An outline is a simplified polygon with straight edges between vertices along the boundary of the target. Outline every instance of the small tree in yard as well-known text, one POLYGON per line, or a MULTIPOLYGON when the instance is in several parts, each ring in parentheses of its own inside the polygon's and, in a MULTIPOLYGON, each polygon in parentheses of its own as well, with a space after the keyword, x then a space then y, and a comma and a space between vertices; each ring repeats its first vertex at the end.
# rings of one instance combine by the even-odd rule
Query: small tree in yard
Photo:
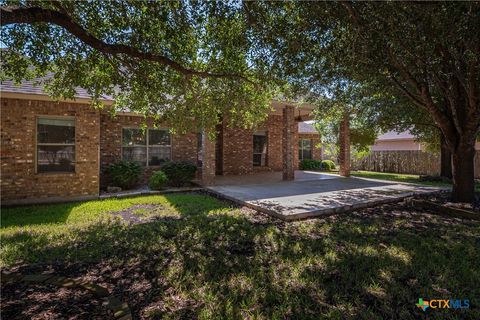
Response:
POLYGON ((381 84, 380 88, 387 94, 406 97, 419 112, 426 112, 442 133, 446 146, 452 154, 453 191, 452 201, 472 201, 474 197, 474 146, 480 127, 480 2, 430 2, 426 3, 396 2, 343 2, 290 2, 286 3, 256 2, 245 4, 252 27, 269 47, 268 56, 277 63, 271 63, 287 81, 307 91, 314 90, 321 91, 324 84, 335 82, 339 77, 360 83, 371 82, 381 84))

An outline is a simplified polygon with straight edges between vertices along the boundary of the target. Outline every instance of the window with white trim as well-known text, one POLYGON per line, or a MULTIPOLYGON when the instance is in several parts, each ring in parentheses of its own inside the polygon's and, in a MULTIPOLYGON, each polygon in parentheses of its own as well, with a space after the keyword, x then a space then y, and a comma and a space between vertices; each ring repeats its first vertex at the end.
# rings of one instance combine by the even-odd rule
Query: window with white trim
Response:
POLYGON ((312 140, 310 139, 299 139, 299 149, 298 147, 299 153, 299 160, 313 159, 312 158, 312 140))
POLYGON ((145 166, 160 166, 162 163, 171 159, 171 137, 167 129, 148 129, 144 130, 137 128, 124 128, 122 131, 122 159, 130 161, 135 161, 145 166))
POLYGON ((36 173, 61 172, 75 172, 75 119, 68 117, 37 117, 37 135, 36 158, 36 173))

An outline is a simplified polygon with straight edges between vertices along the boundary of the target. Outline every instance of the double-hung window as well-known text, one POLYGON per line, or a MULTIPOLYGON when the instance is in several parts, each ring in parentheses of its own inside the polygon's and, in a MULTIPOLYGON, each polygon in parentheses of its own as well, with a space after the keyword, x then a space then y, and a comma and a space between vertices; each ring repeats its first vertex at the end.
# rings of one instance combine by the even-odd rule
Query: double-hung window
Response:
POLYGON ((75 119, 68 117, 39 117, 37 120, 37 138, 36 173, 55 172, 75 172, 75 119))
POLYGON ((171 138, 168 130, 148 129, 148 137, 147 142, 148 148, 147 152, 148 164, 150 166, 158 166, 163 162, 167 161, 171 159, 171 138))
POLYGON ((162 164, 162 163, 171 159, 171 138, 168 130, 156 129, 148 129, 144 130, 137 128, 124 128, 122 134, 122 157, 124 160, 135 161, 145 166, 157 166, 162 164))
POLYGON ((312 158, 312 140, 310 139, 299 139, 299 149, 298 147, 299 153, 299 160, 313 159, 312 158))

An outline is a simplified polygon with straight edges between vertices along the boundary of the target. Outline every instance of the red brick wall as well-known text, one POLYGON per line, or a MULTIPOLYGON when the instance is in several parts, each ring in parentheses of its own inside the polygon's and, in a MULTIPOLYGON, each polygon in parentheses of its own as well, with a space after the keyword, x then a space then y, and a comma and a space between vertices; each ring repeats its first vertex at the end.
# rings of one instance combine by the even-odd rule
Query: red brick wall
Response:
POLYGON ((281 171, 282 169, 282 116, 276 115, 270 115, 266 122, 266 129, 268 133, 267 162, 269 168, 274 171, 281 171))
POLYGON ((254 130, 239 128, 229 128, 224 121, 219 134, 218 143, 222 144, 221 148, 222 164, 222 171, 224 175, 241 175, 251 173, 255 171, 272 170, 277 171, 282 170, 282 116, 276 115, 270 115, 265 122, 259 126, 256 130, 263 131, 267 131, 268 142, 267 149, 267 167, 253 167, 253 136, 254 130))
POLYGON ((72 197, 97 195, 99 190, 99 112, 86 104, 30 100, 1 98, 1 198, 4 203, 14 200, 31 199, 39 199, 57 197, 67 198, 72 197), (41 115, 64 116, 75 116, 75 131, 76 156, 75 173, 36 173, 35 163, 36 145, 36 118, 41 115))
MULTIPOLYGON (((269 115, 265 123, 259 125, 256 130, 263 131, 267 131, 268 142, 267 149, 267 167, 253 167, 253 136, 254 130, 239 128, 229 128, 224 121, 218 132, 217 143, 217 175, 221 172, 225 175, 239 175, 248 174, 257 171, 262 171, 267 170, 278 171, 282 171, 282 143, 283 117, 280 115, 269 115), (219 152, 223 159, 218 159, 219 152)), ((294 130, 294 143, 295 153, 294 166, 298 169, 298 127, 296 126, 294 130)), ((316 138, 320 139, 317 134, 316 138)))
MULTIPOLYGON (((111 164, 122 159, 122 128, 131 127, 129 128, 141 127, 146 120, 141 116, 124 115, 119 114, 114 117, 108 112, 102 112, 101 117, 101 132, 100 134, 101 156, 102 187, 105 187, 108 182, 103 172, 111 164)), ((189 133, 184 135, 172 135, 171 139, 172 149, 172 160, 177 161, 181 160, 188 161, 196 164, 197 160, 197 133, 189 133)), ((152 173, 160 169, 159 167, 147 167, 142 181, 146 182, 152 173)), ((147 126, 153 128, 153 123, 152 119, 147 119, 147 126)), ((168 124, 160 127, 168 128, 168 124)))
MULTIPOLYGON (((105 180, 101 173, 110 164, 121 159, 122 127, 140 127, 144 121, 143 117, 120 114, 113 118, 107 111, 100 112, 86 104, 15 99, 1 99, 1 195, 3 201, 25 199, 85 196, 97 195, 99 190, 99 179, 105 180), (74 116, 76 120, 76 173, 35 173, 36 133, 36 117, 39 115, 74 116)), ((218 141, 223 145, 218 149, 221 153, 221 166, 223 174, 247 174, 253 172, 253 130, 227 127, 224 122, 220 127, 218 141)), ((268 139, 267 170, 282 171, 282 137, 283 123, 281 115, 270 115, 264 124, 259 126, 258 130, 267 130, 268 139)), ((197 133, 172 136, 172 160, 185 160, 196 163, 198 150, 197 133)), ((298 129, 295 125, 294 136, 295 158, 294 165, 298 167, 298 129)), ((314 159, 321 159, 321 150, 314 148, 313 153, 314 159)), ((153 167, 146 170, 145 181, 153 171, 160 169, 153 167)), ((320 141, 318 135, 309 135, 314 141, 314 145, 320 141)), ((150 118, 147 122, 148 127, 154 126, 150 118)))
POLYGON ((298 123, 296 122, 294 126, 294 166, 295 170, 298 170, 299 168, 299 160, 298 153, 299 155, 298 146, 298 141, 299 137, 298 128, 298 123))
POLYGON ((223 173, 223 122, 222 124, 218 124, 216 127, 216 132, 215 151, 215 170, 217 175, 222 175, 223 173))
POLYGON ((222 156, 223 160, 223 164, 222 166, 224 175, 242 175, 250 173, 253 171, 253 130, 238 128, 232 128, 227 126, 224 121, 221 132, 222 136, 221 141, 223 141, 222 156))
POLYGON ((294 171, 298 166, 297 148, 298 142, 298 124, 296 123, 294 118, 295 110, 293 106, 285 106, 283 110, 283 127, 282 142, 283 164, 283 168, 282 172, 283 180, 294 180, 294 171))

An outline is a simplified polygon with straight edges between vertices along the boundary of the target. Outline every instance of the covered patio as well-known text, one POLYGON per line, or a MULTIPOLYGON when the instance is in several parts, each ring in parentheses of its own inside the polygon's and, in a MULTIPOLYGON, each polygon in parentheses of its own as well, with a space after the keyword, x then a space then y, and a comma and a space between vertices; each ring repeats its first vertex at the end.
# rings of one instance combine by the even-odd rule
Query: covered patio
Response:
MULTIPOLYGON (((298 122, 312 119, 313 105, 274 101, 269 116, 276 119, 275 139, 271 139, 268 148, 277 150, 279 156, 275 166, 267 167, 265 171, 252 170, 251 164, 244 166, 245 160, 250 161, 252 144, 245 143, 254 132, 246 132, 241 129, 228 131, 228 137, 220 135, 216 140, 211 140, 207 134, 202 134, 202 166, 199 182, 211 192, 240 204, 285 220, 295 220, 344 212, 385 203, 398 201, 412 195, 436 192, 441 189, 437 188, 394 182, 350 177, 350 140, 349 118, 346 113, 340 125, 339 147, 339 174, 332 174, 297 170, 299 166, 298 151, 298 122), (232 148, 227 148, 221 143, 227 143, 232 139, 238 143, 232 148), (225 169, 234 166, 243 170, 226 171, 225 169)), ((225 122, 219 125, 225 130, 225 122)))
POLYGON ((441 188, 421 186, 417 185, 361 178, 343 177, 339 175, 298 170, 294 172, 295 179, 291 181, 284 181, 281 172, 268 172, 242 176, 216 176, 215 185, 207 187, 210 191, 237 203, 288 221, 335 214, 386 203, 399 201, 407 197, 419 194, 426 194, 440 191, 441 188))
MULTIPOLYGON (((199 181, 203 186, 211 186, 222 180, 217 178, 223 176, 247 175, 254 173, 262 175, 262 172, 281 171, 281 181, 291 181, 295 179, 295 170, 299 168, 298 149, 298 138, 299 134, 298 123, 313 119, 313 111, 315 106, 310 104, 273 100, 271 104, 271 109, 268 113, 268 118, 259 127, 250 129, 229 127, 227 117, 221 118, 216 130, 216 139, 212 139, 208 134, 203 133, 199 152, 202 164, 200 172, 199 181), (261 150, 256 150, 254 143, 254 137, 262 137, 261 150), (258 163, 254 163, 255 155, 259 156, 258 163)), ((346 162, 342 161, 340 165, 342 174, 346 162)))

